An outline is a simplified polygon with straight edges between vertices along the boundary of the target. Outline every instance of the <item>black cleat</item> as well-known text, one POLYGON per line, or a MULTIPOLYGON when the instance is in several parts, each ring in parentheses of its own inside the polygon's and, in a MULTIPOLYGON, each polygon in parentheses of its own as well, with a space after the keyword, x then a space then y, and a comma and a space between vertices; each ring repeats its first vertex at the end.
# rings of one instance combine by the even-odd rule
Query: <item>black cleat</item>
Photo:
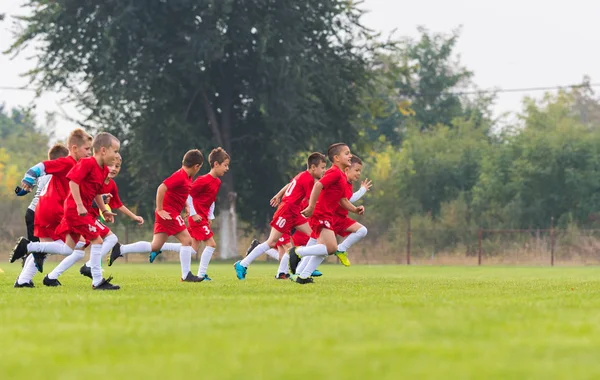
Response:
POLYGON ((108 262, 108 266, 112 266, 113 263, 120 257, 122 257, 120 249, 121 248, 121 244, 117 242, 113 248, 112 249, 108 262))
POLYGON ((247 257, 250 253, 252 251, 260 244, 258 240, 257 239, 253 239, 248 249, 247 250, 246 255, 247 257))
POLYGON ((43 284, 46 286, 53 287, 61 286, 62 284, 57 280, 59 279, 49 279, 48 275, 46 275, 43 280, 43 284))
POLYGON ((86 266, 86 264, 84 264, 80 269, 80 274, 84 276, 89 277, 90 279, 94 278, 92 277, 91 268, 86 266))
POLYGON ((290 275, 286 273, 280 272, 282 273, 279 273, 276 277, 275 275, 275 279, 281 280, 285 280, 290 278, 290 275))
POLYGON ((34 288, 35 286, 32 280, 27 283, 21 284, 18 283, 18 279, 15 281, 14 288, 34 288))
POLYGON ((191 271, 187 274, 186 278, 181 280, 183 282, 200 282, 204 281, 204 277, 201 277, 193 275, 191 271))
POLYGON ((34 252, 32 254, 34 258, 34 263, 36 267, 40 273, 43 273, 43 267, 47 254, 45 253, 34 252))
POLYGON ((297 255, 296 251, 296 247, 292 247, 288 252, 290 258, 289 262, 290 270, 292 274, 296 274, 296 270, 298 265, 300 261, 300 257, 297 255))
POLYGON ((309 284, 314 283, 314 281, 312 277, 307 277, 309 278, 304 279, 300 277, 297 277, 295 282, 299 284, 309 284))
POLYGON ((21 259, 22 261, 22 268, 24 268, 25 263, 27 256, 26 256, 21 259))
POLYGON ((119 290, 121 286, 111 284, 110 281, 114 278, 111 276, 107 279, 102 279, 101 283, 96 286, 92 286, 93 290, 119 290))
POLYGON ((23 237, 21 237, 17 242, 17 243, 13 249, 12 254, 10 259, 10 263, 14 263, 17 260, 22 258, 26 256, 28 252, 27 250, 27 246, 30 242, 29 240, 23 237))

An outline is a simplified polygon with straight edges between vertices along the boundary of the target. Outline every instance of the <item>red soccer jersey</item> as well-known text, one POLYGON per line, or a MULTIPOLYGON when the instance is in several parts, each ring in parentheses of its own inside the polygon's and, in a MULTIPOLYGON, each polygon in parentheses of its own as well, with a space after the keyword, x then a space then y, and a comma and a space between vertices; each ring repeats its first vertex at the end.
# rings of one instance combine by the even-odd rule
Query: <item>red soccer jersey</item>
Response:
POLYGON ((77 161, 72 156, 68 156, 52 160, 44 161, 45 170, 46 174, 52 174, 53 176, 40 197, 36 210, 36 214, 56 214, 62 217, 64 206, 64 202, 70 192, 69 185, 69 181, 66 176, 72 168, 76 165, 77 161))
POLYGON ((167 189, 163 202, 163 209, 174 217, 180 215, 185 206, 192 184, 192 177, 187 174, 183 168, 182 168, 163 181, 167 189))
MULTIPOLYGON (((80 160, 67 174, 67 178, 71 181, 79 185, 80 193, 82 202, 85 208, 91 213, 93 200, 97 195, 102 193, 102 187, 109 171, 108 166, 101 167, 94 157, 87 157, 80 160)), ((79 215, 77 211, 77 206, 72 194, 70 192, 64 204, 64 214, 67 219, 77 218, 79 215)))
POLYGON ((190 194, 192 198, 194 208, 197 214, 205 220, 208 220, 208 215, 211 205, 215 202, 221 185, 221 181, 220 179, 209 174, 207 174, 197 178, 193 183, 191 187, 190 194))
MULTIPOLYGON (((345 194, 345 198, 349 199, 352 197, 353 193, 353 186, 351 182, 347 182, 346 185, 345 194)), ((344 208, 340 205, 338 205, 336 212, 337 215, 343 217, 347 217, 349 213, 349 211, 344 208)))
POLYGON ((328 169, 319 182, 323 185, 323 189, 320 194, 316 204, 313 217, 322 218, 326 218, 331 217, 339 206, 339 203, 341 199, 346 197, 347 179, 346 175, 335 165, 328 169))
POLYGON ((294 177, 291 182, 282 199, 282 203, 285 203, 289 209, 300 212, 302 205, 305 201, 307 203, 314 185, 314 177, 307 171, 303 171, 294 177))
MULTIPOLYGON (((117 209, 123 206, 118 193, 118 187, 113 179, 109 179, 108 184, 103 182, 102 188, 100 192, 102 195, 106 194, 110 194, 111 198, 108 205, 113 210, 117 209)), ((90 213, 94 218, 99 218, 99 210, 96 206, 91 208, 90 213)))

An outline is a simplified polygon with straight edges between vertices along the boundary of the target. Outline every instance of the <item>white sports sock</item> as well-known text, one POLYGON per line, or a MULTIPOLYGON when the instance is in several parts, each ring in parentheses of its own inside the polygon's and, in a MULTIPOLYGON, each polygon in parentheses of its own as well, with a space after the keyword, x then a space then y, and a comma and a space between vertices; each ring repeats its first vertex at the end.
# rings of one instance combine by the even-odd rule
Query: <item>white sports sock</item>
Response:
POLYGON ((86 242, 82 241, 81 241, 77 242, 77 243, 74 249, 75 250, 83 250, 85 246, 86 242))
POLYGON ((265 253, 272 258, 276 260, 279 260, 279 253, 276 249, 272 248, 269 248, 265 253))
POLYGON ((305 279, 311 276, 314 270, 316 270, 320 264, 324 261, 326 257, 324 256, 311 256, 313 257, 307 258, 308 263, 301 273, 300 272, 299 277, 305 279))
POLYGON ((26 259, 24 266, 17 280, 18 284, 24 284, 30 282, 33 278, 37 272, 37 269, 34 262, 34 258, 33 255, 29 255, 26 259))
POLYGON ((286 252, 281 258, 277 274, 282 273, 286 273, 288 272, 289 262, 289 254, 286 252))
POLYGON ((66 256, 69 255, 74 251, 67 245, 61 241, 57 241, 53 242, 32 242, 27 245, 28 252, 34 252, 56 254, 62 255, 66 256))
POLYGON ((310 237, 306 245, 308 248, 308 246, 312 246, 316 244, 317 244, 317 239, 311 238, 310 237))
POLYGON ((207 271, 208 265, 215 250, 215 248, 213 247, 206 246, 203 251, 201 255, 199 266, 198 275, 200 277, 205 277, 203 276, 207 274, 207 271))
POLYGON ((310 256, 308 257, 302 258, 296 269, 296 274, 300 274, 305 269, 309 262, 311 257, 310 256))
POLYGON ((53 271, 48 274, 48 279, 58 279, 59 276, 72 266, 78 261, 84 257, 85 253, 83 250, 74 250, 72 254, 64 258, 57 266, 53 271))
POLYGON ((190 271, 191 265, 192 247, 190 246, 182 246, 180 250, 180 258, 182 275, 182 279, 185 279, 190 271))
POLYGON ((118 241, 118 237, 114 234, 110 234, 103 239, 101 254, 102 254, 102 257, 106 256, 111 249, 115 246, 118 241))
POLYGON ((102 271, 101 267, 102 255, 101 253, 102 249, 102 244, 91 244, 90 260, 90 264, 92 276, 92 286, 96 286, 100 284, 102 280, 102 271))
POLYGON ((240 263, 243 266, 247 268, 254 260, 264 253, 270 248, 267 242, 263 242, 254 248, 240 263))
POLYGON ((161 249, 163 251, 167 251, 180 252, 181 247, 182 247, 181 243, 167 243, 169 242, 165 243, 164 244, 161 249))
POLYGON ((296 252, 300 257, 313 256, 322 256, 326 257, 328 254, 327 248, 325 244, 316 244, 316 245, 297 248, 296 252))
POLYGON ((151 251, 151 244, 150 242, 140 241, 141 242, 130 243, 132 244, 121 245, 120 250, 121 254, 123 255, 131 253, 150 253, 151 251))
POLYGON ((363 226, 355 232, 348 235, 346 239, 340 244, 338 246, 338 251, 342 252, 346 252, 351 246, 363 238, 367 235, 367 228, 363 226))

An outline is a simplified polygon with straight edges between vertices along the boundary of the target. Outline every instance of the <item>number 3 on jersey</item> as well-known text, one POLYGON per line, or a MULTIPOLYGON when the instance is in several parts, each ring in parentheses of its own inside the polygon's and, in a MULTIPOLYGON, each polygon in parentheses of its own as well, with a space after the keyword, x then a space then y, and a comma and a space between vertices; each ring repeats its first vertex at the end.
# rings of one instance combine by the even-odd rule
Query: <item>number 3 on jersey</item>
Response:
POLYGON ((182 217, 180 216, 182 215, 178 215, 176 218, 176 219, 180 226, 184 226, 185 224, 185 223, 182 217))
POLYGON ((278 217, 278 219, 275 224, 280 228, 284 228, 286 223, 286 219, 282 218, 283 217, 278 217))
POLYGON ((211 231, 210 230, 208 226, 202 226, 203 229, 206 235, 209 235, 211 231))

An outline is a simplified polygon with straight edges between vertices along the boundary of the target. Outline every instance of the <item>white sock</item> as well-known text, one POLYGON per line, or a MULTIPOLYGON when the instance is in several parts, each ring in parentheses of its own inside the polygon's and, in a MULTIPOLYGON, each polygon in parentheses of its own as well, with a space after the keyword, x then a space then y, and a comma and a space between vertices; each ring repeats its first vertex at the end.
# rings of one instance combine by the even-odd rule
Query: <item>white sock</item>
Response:
POLYGON ((75 250, 84 250, 85 244, 87 244, 83 241, 79 241, 79 243, 78 241, 74 249, 75 250))
POLYGON ((305 269, 309 262, 311 257, 310 256, 308 257, 302 258, 296 269, 296 274, 301 274, 304 269, 305 269))
POLYGON ((265 253, 272 258, 276 260, 279 260, 279 253, 276 249, 272 248, 269 248, 265 253))
POLYGON ((33 278, 37 272, 37 269, 34 262, 34 258, 33 255, 29 255, 26 259, 24 266, 17 280, 18 284, 24 284, 30 282, 33 278))
POLYGON ((120 250, 121 254, 123 255, 131 253, 150 253, 151 251, 151 244, 150 242, 140 241, 141 242, 130 243, 132 244, 121 245, 120 250))
POLYGON ((118 238, 115 234, 111 234, 107 236, 103 239, 101 254, 102 252, 102 257, 105 257, 112 249, 116 244, 118 242, 118 238))
POLYGON ((286 273, 288 272, 289 262, 289 254, 286 252, 281 258, 277 274, 282 273, 286 273))
POLYGON ((367 235, 367 228, 363 226, 355 232, 351 233, 342 243, 338 245, 338 251, 342 252, 346 252, 351 246, 363 238, 367 235))
POLYGON ((167 251, 180 252, 181 247, 182 247, 181 243, 164 243, 164 244, 161 249, 163 251, 167 251))
POLYGON ((247 268, 254 260, 264 253, 270 248, 267 242, 263 242, 254 248, 240 263, 243 266, 247 268))
POLYGON ((90 264, 92 276, 92 286, 96 286, 100 284, 102 280, 102 271, 101 267, 102 255, 101 253, 102 249, 102 244, 91 244, 90 260, 90 264))
POLYGON ((182 275, 182 279, 185 279, 190 271, 191 265, 192 247, 190 246, 182 246, 180 250, 180 258, 182 275))
POLYGON ((46 253, 57 254, 66 256, 71 254, 74 251, 67 245, 61 241, 57 241, 53 242, 32 242, 27 245, 28 252, 33 252, 46 253))
POLYGON ((297 254, 301 257, 312 256, 322 256, 326 257, 328 254, 327 248, 325 244, 317 244, 311 246, 301 247, 296 249, 297 254))
POLYGON ((312 274, 324 260, 325 260, 326 256, 311 256, 313 257, 306 258, 308 262, 308 263, 303 270, 299 275, 299 277, 305 279, 311 276, 312 274))
POLYGON ((311 238, 310 237, 306 245, 308 248, 308 246, 312 246, 316 244, 317 244, 317 239, 311 238))
POLYGON ((53 271, 48 274, 48 279, 58 279, 59 276, 72 266, 78 261, 84 257, 85 253, 83 250, 74 250, 72 254, 64 258, 57 266, 53 271))
POLYGON ((203 251, 201 255, 198 273, 199 278, 200 277, 205 277, 203 276, 207 274, 207 271, 208 265, 215 250, 215 248, 213 247, 206 246, 203 251))

